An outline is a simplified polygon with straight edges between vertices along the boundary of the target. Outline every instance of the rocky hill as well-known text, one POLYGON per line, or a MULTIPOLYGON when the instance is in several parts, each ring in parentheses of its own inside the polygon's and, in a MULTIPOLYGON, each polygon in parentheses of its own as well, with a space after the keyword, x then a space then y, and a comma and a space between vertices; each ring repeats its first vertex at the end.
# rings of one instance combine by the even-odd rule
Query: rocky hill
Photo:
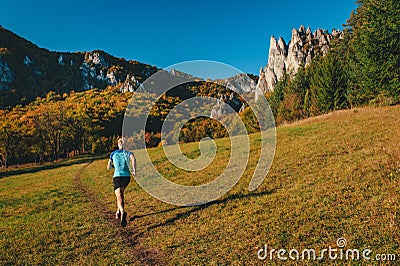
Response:
MULTIPOLYGON (((97 50, 90 52, 56 52, 41 48, 0 26, 0 108, 27 103, 39 96, 43 96, 50 91, 60 93, 72 91, 81 91, 94 88, 103 89, 109 86, 117 86, 123 92, 136 90, 145 79, 157 71, 157 67, 130 60, 130 61, 110 55, 103 51, 97 50)), ((276 84, 285 72, 295 75, 300 65, 308 65, 315 56, 326 54, 333 39, 342 37, 342 32, 334 29, 332 33, 319 29, 313 32, 308 28, 302 26, 298 29, 293 29, 291 39, 287 45, 285 41, 281 36, 278 40, 273 36, 271 38, 268 59, 268 63, 265 67, 260 69, 259 77, 249 75, 257 84, 243 85, 243 76, 239 75, 223 80, 216 80, 216 82, 230 87, 235 91, 262 93, 273 91, 276 84)))
POLYGON ((155 66, 152 66, 135 61, 128 61, 122 58, 117 58, 99 50, 90 52, 77 52, 73 53, 65 52, 55 52, 41 48, 6 29, 0 26, 0 107, 14 106, 18 104, 30 102, 38 96, 42 96, 51 90, 60 93, 71 91, 81 91, 93 88, 103 89, 110 85, 115 86, 120 86, 120 91, 134 91, 145 79, 158 70, 155 66))
POLYGON ((268 63, 265 67, 260 69, 259 79, 257 84, 257 88, 264 93, 273 91, 276 84, 278 82, 285 72, 286 72, 293 76, 297 71, 300 65, 308 66, 316 55, 324 55, 328 52, 331 41, 336 38, 341 38, 343 33, 338 30, 333 30, 331 34, 321 29, 318 29, 312 33, 310 28, 305 29, 303 25, 298 29, 293 29, 291 39, 287 45, 285 41, 281 36, 278 40, 273 36, 270 38, 270 46, 268 58, 268 63))

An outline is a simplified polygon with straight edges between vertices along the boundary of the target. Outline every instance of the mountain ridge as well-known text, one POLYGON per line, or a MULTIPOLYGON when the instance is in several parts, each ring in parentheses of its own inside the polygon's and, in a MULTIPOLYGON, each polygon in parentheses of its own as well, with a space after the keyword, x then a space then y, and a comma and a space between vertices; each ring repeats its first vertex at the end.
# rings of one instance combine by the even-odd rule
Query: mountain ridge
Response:
POLYGON ((20 104, 28 103, 39 96, 43 96, 50 91, 61 93, 72 91, 82 91, 94 88, 104 89, 108 86, 119 86, 120 91, 134 91, 147 77, 159 70, 157 67, 135 61, 115 57, 102 50, 96 50, 89 52, 62 52, 50 51, 46 48, 42 48, 10 31, 0 26, 0 108, 11 107, 20 104))
MULTIPOLYGON (((59 52, 40 47, 28 40, 0 26, 0 108, 12 107, 16 105, 29 103, 37 97, 43 97, 50 91, 61 93, 73 91, 85 91, 93 88, 104 89, 108 86, 116 86, 122 92, 135 91, 145 79, 159 70, 156 66, 113 56, 103 50, 94 50, 90 52, 59 52)), ((268 57, 268 64, 260 69, 260 76, 246 74, 256 82, 256 86, 243 83, 243 78, 237 75, 223 80, 218 79, 213 81, 225 85, 234 85, 234 90, 253 92, 257 95, 273 91, 276 84, 285 72, 293 76, 301 65, 308 66, 314 57, 326 54, 333 39, 342 37, 342 32, 335 30, 330 33, 318 28, 313 34, 309 28, 302 26, 298 29, 293 29, 291 39, 287 44, 281 36, 278 40, 271 35, 268 57)), ((189 74, 176 71, 172 75, 184 76, 189 74)))

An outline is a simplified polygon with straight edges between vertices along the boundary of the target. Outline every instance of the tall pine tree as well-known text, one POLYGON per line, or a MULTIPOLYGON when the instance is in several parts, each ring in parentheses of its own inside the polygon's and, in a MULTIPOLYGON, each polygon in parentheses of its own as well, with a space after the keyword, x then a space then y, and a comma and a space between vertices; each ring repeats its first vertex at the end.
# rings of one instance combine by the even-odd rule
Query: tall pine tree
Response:
POLYGON ((352 13, 348 23, 352 37, 350 44, 355 55, 351 59, 354 87, 359 89, 359 97, 365 101, 369 100, 383 93, 399 101, 400 87, 400 0, 357 0, 358 6, 355 12, 352 13))

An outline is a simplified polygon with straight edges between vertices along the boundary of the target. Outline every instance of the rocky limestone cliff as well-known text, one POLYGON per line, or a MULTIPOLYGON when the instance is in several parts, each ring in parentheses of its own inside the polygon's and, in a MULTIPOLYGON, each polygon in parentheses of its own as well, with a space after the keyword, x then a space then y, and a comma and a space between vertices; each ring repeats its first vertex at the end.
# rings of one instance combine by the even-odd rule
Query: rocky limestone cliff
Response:
POLYGON ((291 39, 288 45, 287 45, 281 36, 278 41, 273 35, 270 40, 270 46, 268 58, 268 63, 265 67, 260 69, 259 78, 257 85, 257 90, 263 92, 270 92, 274 90, 276 84, 282 77, 285 72, 293 76, 301 65, 308 66, 316 55, 324 55, 328 52, 331 41, 335 38, 341 38, 343 33, 338 30, 333 30, 331 34, 321 29, 318 29, 312 33, 310 28, 305 29, 302 25, 299 29, 293 29, 291 39))

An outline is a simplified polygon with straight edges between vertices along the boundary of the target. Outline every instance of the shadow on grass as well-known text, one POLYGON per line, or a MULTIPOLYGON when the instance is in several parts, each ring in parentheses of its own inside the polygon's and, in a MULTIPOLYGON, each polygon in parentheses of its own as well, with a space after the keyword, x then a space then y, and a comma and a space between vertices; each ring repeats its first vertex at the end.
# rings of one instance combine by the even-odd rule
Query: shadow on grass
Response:
POLYGON ((37 165, 19 168, 6 171, 1 171, 0 174, 0 179, 4 177, 29 173, 35 173, 44 170, 56 169, 56 168, 78 164, 89 162, 94 160, 103 159, 107 158, 107 154, 102 154, 104 155, 91 155, 83 156, 78 158, 65 160, 60 162, 46 163, 41 165, 37 165))
MULTIPOLYGON (((155 215, 179 209, 184 210, 173 217, 161 223, 154 225, 148 227, 148 230, 154 229, 163 226, 170 225, 174 224, 177 220, 183 219, 187 217, 193 213, 200 210, 205 209, 211 206, 220 204, 224 204, 234 200, 241 199, 246 199, 264 196, 273 194, 277 189, 273 189, 271 190, 264 191, 253 193, 245 193, 247 194, 241 193, 233 194, 227 197, 220 199, 204 204, 196 206, 188 207, 177 207, 168 209, 161 211, 143 215, 139 216, 135 216, 138 218, 143 217, 151 215, 155 215)), ((135 217, 131 217, 132 221, 135 217)))
POLYGON ((168 209, 155 212, 141 215, 135 215, 130 218, 129 221, 133 221, 133 220, 149 216, 165 213, 176 210, 183 208, 181 207, 173 207, 175 208, 170 208, 168 209))

